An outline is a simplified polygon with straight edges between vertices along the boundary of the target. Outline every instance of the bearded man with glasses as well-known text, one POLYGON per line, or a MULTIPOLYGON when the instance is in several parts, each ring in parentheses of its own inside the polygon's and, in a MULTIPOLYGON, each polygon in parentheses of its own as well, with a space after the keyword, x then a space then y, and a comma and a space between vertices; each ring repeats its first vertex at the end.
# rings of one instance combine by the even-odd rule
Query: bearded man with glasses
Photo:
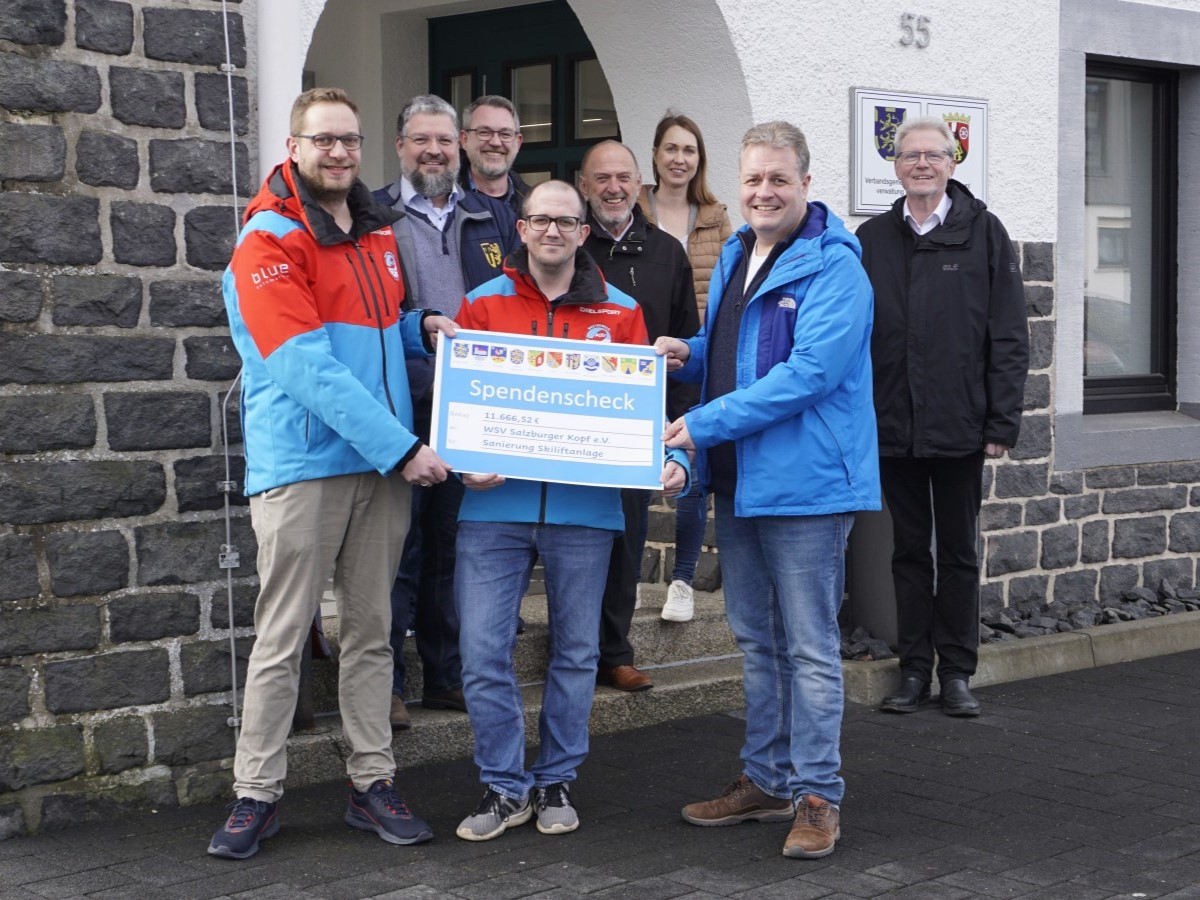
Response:
POLYGON ((901 686, 882 701, 883 711, 913 713, 930 699, 935 652, 942 712, 951 716, 977 716, 982 709, 967 685, 976 670, 979 629, 977 529, 984 458, 1000 458, 1017 443, 1029 356, 1023 284, 1017 257, 1002 222, 955 179, 955 142, 944 120, 928 117, 905 121, 897 131, 895 172, 906 192, 890 209, 858 228, 864 263, 876 294, 872 352, 882 488, 893 526, 892 570, 896 596, 901 686))

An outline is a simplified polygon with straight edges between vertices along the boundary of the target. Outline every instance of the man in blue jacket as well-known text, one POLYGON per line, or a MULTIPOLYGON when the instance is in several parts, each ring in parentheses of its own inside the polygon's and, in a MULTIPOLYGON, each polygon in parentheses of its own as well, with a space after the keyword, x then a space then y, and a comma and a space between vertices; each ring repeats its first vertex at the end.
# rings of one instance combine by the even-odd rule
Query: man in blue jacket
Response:
POLYGON ((667 426, 666 445, 699 450, 699 472, 713 495, 728 619, 743 654, 747 722, 741 773, 718 799, 686 805, 682 817, 696 825, 717 826, 749 821, 793 821, 782 852, 787 857, 818 858, 832 853, 838 836, 844 784, 838 773, 843 691, 837 616, 843 594, 845 545, 857 510, 880 509, 870 358, 872 296, 856 240, 824 204, 807 201, 809 153, 803 132, 783 121, 754 126, 743 138, 740 165, 740 208, 747 224, 727 242, 713 274, 704 330, 688 342, 662 337, 655 344, 679 378, 702 384, 702 405, 667 426))
MULTIPOLYGON (((505 201, 462 189, 457 183, 459 168, 457 115, 451 105, 436 95, 420 95, 408 100, 398 117, 396 148, 401 170, 400 178, 387 188, 375 192, 375 198, 403 215, 393 226, 407 289, 406 309, 435 309, 454 316, 467 292, 502 273, 502 259, 519 246, 515 216, 505 201)), ((453 582, 458 512, 464 489, 457 478, 414 489, 411 526, 392 594, 393 692, 389 719, 393 728, 406 729, 411 721, 405 701, 406 668, 403 647, 407 629, 414 628, 423 670, 422 705, 427 708, 464 711, 458 617, 454 609, 453 582)), ((413 359, 407 364, 414 411, 414 432, 428 442, 432 408, 432 363, 427 359, 413 359)))

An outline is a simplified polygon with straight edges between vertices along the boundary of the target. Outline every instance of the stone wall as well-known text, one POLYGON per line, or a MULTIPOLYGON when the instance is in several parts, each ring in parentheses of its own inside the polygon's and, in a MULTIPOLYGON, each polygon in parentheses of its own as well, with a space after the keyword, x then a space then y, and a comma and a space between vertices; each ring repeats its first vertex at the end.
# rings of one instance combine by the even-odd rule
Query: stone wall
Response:
MULTIPOLYGON (((217 563, 225 542, 221 402, 240 365, 227 333, 218 281, 236 234, 222 7, 220 1, 0 0, 0 621, 0 836, 113 815, 125 804, 169 806, 226 791, 232 743, 226 574, 217 563)), ((239 627, 251 624, 253 541, 242 495, 233 493, 232 539, 246 564, 233 571, 239 627)), ((249 84, 234 74, 238 193, 250 189, 249 84)), ((234 2, 228 19, 234 73, 247 64, 242 5, 234 2)), ((241 478, 240 458, 234 456, 232 479, 241 478)), ((236 410, 231 438, 238 450, 236 410)))

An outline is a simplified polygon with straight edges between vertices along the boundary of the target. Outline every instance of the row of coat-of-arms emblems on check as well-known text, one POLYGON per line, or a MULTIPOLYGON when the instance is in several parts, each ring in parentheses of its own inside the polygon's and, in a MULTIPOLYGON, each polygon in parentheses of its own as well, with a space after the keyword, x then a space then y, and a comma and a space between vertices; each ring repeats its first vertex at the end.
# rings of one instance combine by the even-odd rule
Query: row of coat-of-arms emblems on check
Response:
POLYGON ((599 353, 587 353, 523 348, 459 341, 453 345, 453 353, 456 358, 478 362, 487 362, 493 365, 506 364, 519 367, 576 370, 653 377, 656 360, 599 353))
MULTIPOLYGON (((896 153, 895 132, 904 121, 907 111, 905 107, 887 106, 875 106, 874 133, 876 150, 885 161, 894 162, 896 153)), ((961 163, 968 157, 971 116, 961 113, 942 114, 955 141, 955 164, 961 163)))

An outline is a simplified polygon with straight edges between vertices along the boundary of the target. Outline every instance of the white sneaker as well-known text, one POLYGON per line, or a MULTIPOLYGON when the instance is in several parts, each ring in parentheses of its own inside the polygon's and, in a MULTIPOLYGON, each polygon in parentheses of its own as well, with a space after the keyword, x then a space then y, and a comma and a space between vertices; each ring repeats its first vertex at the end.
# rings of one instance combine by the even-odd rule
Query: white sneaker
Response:
POLYGON ((669 586, 666 600, 662 609, 661 618, 666 621, 685 622, 692 620, 694 613, 694 597, 692 587, 681 580, 675 580, 669 586))

